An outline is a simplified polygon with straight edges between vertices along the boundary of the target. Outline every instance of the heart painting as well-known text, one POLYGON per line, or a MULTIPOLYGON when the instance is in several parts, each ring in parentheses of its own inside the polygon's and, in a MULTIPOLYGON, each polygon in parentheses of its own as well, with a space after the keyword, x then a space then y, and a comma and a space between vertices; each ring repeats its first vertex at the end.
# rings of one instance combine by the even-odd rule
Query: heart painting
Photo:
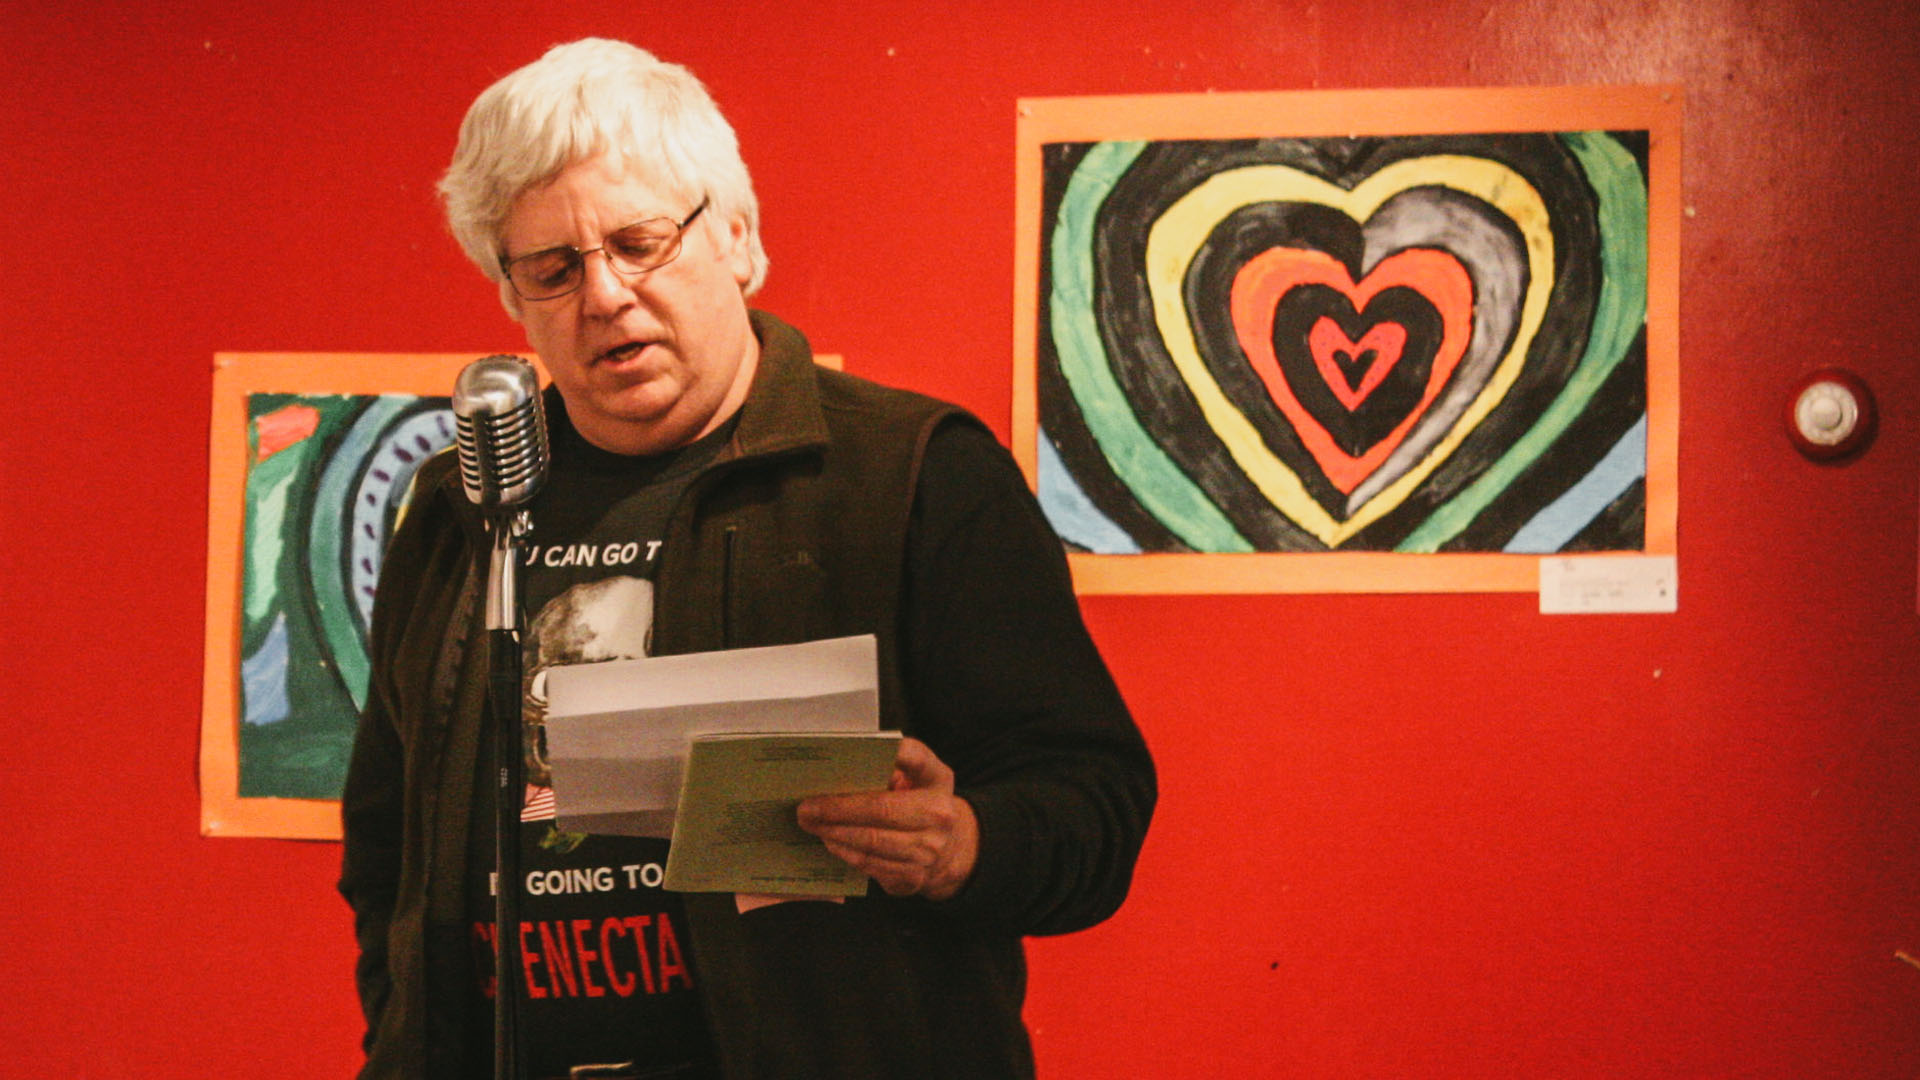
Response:
POLYGON ((1444 553, 1639 551, 1646 549, 1648 134, 1646 130, 1244 139, 1117 140, 1043 143, 1036 348, 1037 486, 1045 513, 1071 549, 1090 553, 1367 552, 1444 553))

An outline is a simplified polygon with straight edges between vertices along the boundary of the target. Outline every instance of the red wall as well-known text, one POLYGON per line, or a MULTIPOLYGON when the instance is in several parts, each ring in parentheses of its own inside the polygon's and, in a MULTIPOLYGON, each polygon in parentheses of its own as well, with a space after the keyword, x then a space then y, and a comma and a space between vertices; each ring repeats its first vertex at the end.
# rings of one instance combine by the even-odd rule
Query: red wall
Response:
POLYGON ((737 123, 761 187, 774 272, 762 300, 861 372, 961 399, 1006 433, 1010 393, 1014 100, 1019 95, 1333 87, 1675 82, 1687 90, 1682 328, 1681 609, 1677 616, 1540 617, 1528 595, 1097 598, 1085 608, 1162 763, 1163 801, 1129 906, 1097 931, 1035 944, 1030 1019, 1050 1077, 1912 1076, 1920 1072, 1920 972, 1894 955, 1920 951, 1920 696, 1914 602, 1920 389, 1913 284, 1920 16, 1903 0, 1519 0, 1005 3, 903 17, 894 5, 572 3, 473 16, 451 4, 187 3, 8 4, 0 16, 4 369, 17 405, 0 424, 0 561, 10 689, 0 931, 0 1074, 74 1077, 340 1077, 356 1059, 347 911, 331 892, 336 845, 198 838, 195 834, 210 357, 219 350, 496 351, 520 339, 439 225, 431 192, 465 105, 483 85, 553 42, 593 33, 629 36, 700 71, 737 123), (1778 415, 1795 376, 1830 361, 1859 370, 1884 405, 1880 441, 1854 465, 1818 468, 1789 450, 1778 415))

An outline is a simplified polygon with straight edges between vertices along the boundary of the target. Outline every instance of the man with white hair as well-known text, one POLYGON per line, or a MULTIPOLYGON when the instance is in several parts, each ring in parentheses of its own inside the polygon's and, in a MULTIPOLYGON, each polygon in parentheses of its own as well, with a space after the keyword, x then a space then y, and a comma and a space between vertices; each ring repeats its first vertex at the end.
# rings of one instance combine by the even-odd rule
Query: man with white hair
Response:
MULTIPOLYGON (((904 731, 891 791, 806 800, 799 823, 874 882, 861 898, 762 905, 732 895, 664 892, 658 883, 666 841, 563 833, 534 802, 522 815, 523 897, 518 963, 499 974, 519 995, 529 1076, 920 1078, 1030 1077, 1021 936, 1078 930, 1108 917, 1124 899, 1156 795, 1152 760, 1080 618, 1061 551, 1011 460, 978 421, 952 405, 819 368, 798 331, 746 304, 766 273, 755 196, 733 132, 693 75, 624 43, 592 39, 561 46, 485 91, 470 110, 442 189, 450 225, 551 372, 552 475, 535 505, 522 591, 533 620, 528 663, 749 647, 872 633, 879 639, 882 726, 904 731)), ((475 567, 487 541, 445 455, 423 467, 383 571, 373 626, 374 679, 342 799, 346 841, 341 889, 355 912, 369 1077, 490 1076, 493 979, 490 749, 480 733, 486 669, 475 567)))

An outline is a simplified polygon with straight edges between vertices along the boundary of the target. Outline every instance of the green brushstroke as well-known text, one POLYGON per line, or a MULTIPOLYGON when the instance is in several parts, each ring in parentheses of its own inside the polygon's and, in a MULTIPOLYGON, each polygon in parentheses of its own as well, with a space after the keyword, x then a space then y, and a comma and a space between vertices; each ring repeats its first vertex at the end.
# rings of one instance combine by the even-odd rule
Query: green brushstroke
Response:
POLYGON ((280 571, 286 548, 286 521, 294 488, 311 453, 311 438, 282 450, 251 468, 247 476, 245 525, 244 616, 250 628, 268 617, 279 601, 280 571))
MULTIPOLYGON (((351 744, 356 709, 332 665, 316 614, 309 578, 311 496, 324 456, 336 433, 353 415, 356 399, 349 395, 250 394, 247 413, 253 422, 293 404, 318 412, 315 429, 306 437, 251 465, 246 479, 243 599, 243 657, 256 656, 276 618, 285 618, 287 658, 281 687, 287 707, 285 716, 270 724, 242 723, 238 737, 239 793, 242 797, 337 798, 351 744)), ((257 428, 249 422, 249 438, 257 453, 257 428)), ((242 686, 241 716, 250 715, 242 686)))
POLYGON ((388 423, 419 399, 412 395, 380 395, 357 399, 368 403, 334 451, 317 485, 307 557, 316 617, 337 671, 356 708, 364 707, 371 668, 365 646, 352 606, 353 602, 345 575, 345 560, 342 553, 346 545, 349 518, 347 512, 359 471, 388 423))
POLYGON ((1510 447, 1492 467, 1426 519, 1395 550, 1407 552, 1434 552, 1464 529, 1567 430, 1626 355, 1645 321, 1647 285, 1647 187, 1633 155, 1605 132, 1565 132, 1559 136, 1579 161, 1597 197, 1600 240, 1601 288, 1586 349, 1571 378, 1531 429, 1510 447))
POLYGON ((1143 428, 1111 370, 1101 341, 1094 310, 1093 236, 1099 210, 1122 175, 1148 144, 1140 140, 1097 143, 1084 157, 1069 180, 1050 242, 1051 294, 1049 298, 1050 328, 1061 371, 1097 445, 1113 470, 1142 506, 1192 549, 1202 552, 1248 552, 1254 548, 1143 428))

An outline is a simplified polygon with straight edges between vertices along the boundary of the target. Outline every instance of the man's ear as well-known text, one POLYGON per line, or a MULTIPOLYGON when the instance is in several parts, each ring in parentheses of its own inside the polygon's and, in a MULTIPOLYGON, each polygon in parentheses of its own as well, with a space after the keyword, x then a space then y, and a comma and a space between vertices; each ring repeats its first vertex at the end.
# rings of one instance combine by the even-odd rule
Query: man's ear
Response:
POLYGON ((752 262, 746 222, 743 216, 729 220, 726 240, 728 247, 725 257, 729 268, 739 285, 744 289, 752 276, 752 262))

